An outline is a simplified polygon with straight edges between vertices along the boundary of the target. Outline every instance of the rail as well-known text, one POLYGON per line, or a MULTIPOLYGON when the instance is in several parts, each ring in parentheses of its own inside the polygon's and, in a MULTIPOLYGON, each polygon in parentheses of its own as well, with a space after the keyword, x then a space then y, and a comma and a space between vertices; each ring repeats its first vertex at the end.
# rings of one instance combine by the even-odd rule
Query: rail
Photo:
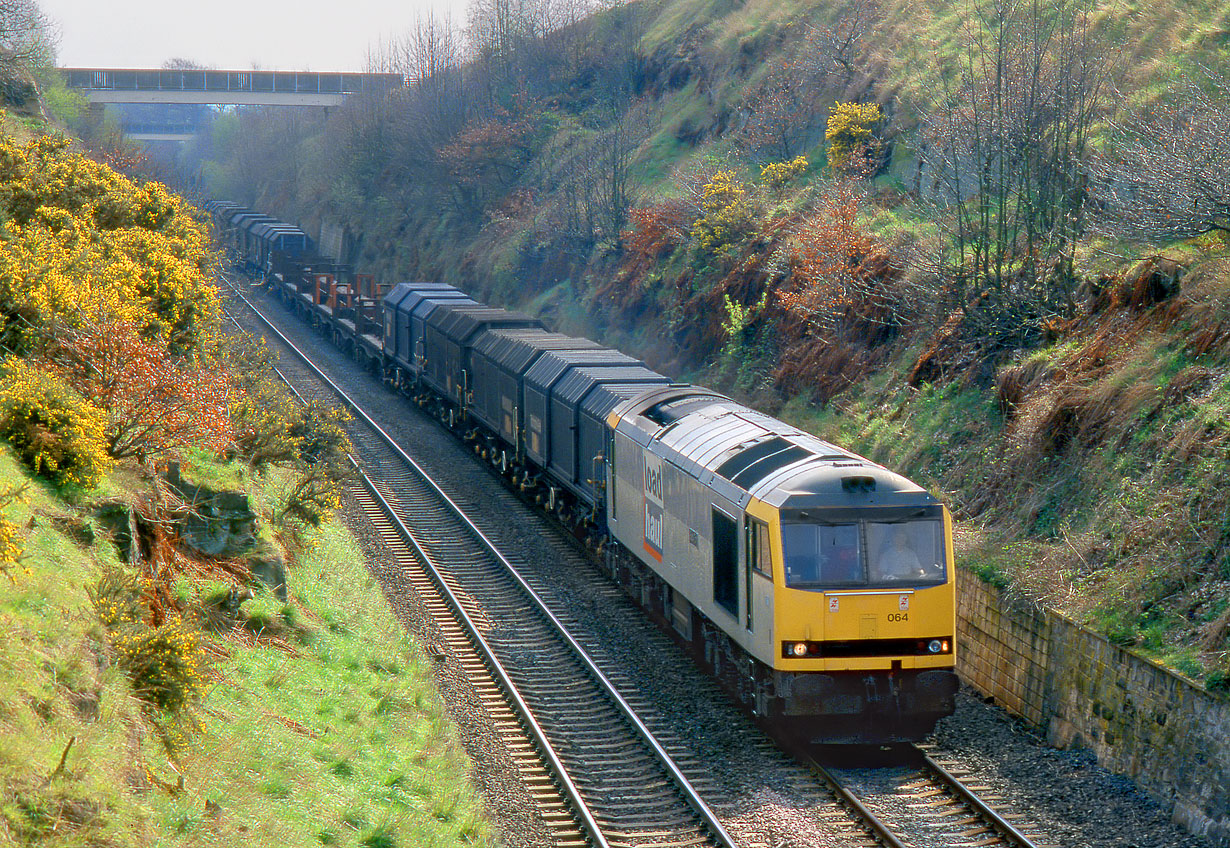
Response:
MULTIPOLYGON (((465 512, 373 418, 289 339, 253 304, 235 287, 234 291, 267 330, 274 334, 319 380, 330 388, 343 402, 414 474, 461 523, 489 555, 494 558, 517 585, 535 610, 565 643, 664 769, 687 804, 722 848, 736 848, 736 844, 674 760, 605 674, 510 561, 481 530, 465 512)), ((399 531, 423 558, 427 553, 412 532, 396 517, 399 531)), ((482 652, 502 670, 498 673, 511 693, 517 690, 488 645, 482 652)), ((465 626, 477 640, 483 639, 471 622, 465 626)), ((518 704, 525 707, 527 720, 533 721, 527 704, 517 695, 518 704)), ((366 489, 374 494, 374 487, 364 474, 366 489)), ((572 802, 585 805, 578 792, 572 802)), ((443 582, 443 576, 436 572, 438 584, 443 582)), ((387 511, 393 508, 381 497, 387 511)), ((449 604, 459 603, 454 596, 449 604)))

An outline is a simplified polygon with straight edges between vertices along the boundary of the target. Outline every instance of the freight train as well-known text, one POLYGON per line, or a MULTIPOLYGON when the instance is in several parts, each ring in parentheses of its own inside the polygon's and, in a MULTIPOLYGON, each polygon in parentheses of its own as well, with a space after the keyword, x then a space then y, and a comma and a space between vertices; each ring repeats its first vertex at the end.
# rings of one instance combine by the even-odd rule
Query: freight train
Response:
POLYGON ((591 549, 617 582, 746 708, 784 735, 803 742, 879 744, 922 739, 955 706, 955 588, 951 517, 944 505, 921 487, 886 468, 705 388, 673 381, 621 352, 551 331, 531 315, 486 306, 446 283, 400 283, 389 288, 314 254, 310 238, 297 228, 225 201, 207 204, 221 239, 250 273, 386 383, 436 416, 522 493, 553 514, 591 549))

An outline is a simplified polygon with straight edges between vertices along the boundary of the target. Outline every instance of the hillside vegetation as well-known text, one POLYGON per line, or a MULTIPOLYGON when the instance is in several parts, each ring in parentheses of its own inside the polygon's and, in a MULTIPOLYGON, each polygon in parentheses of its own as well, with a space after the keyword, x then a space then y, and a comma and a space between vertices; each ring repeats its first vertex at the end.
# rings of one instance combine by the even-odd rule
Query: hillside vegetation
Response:
POLYGON ((1219 690, 1230 682, 1230 536, 1227 495, 1226 233, 1230 228, 1230 7, 1216 1, 1166 3, 848 0, 825 5, 764 0, 641 0, 577 16, 575 3, 484 1, 472 5, 466 35, 432 18, 380 51, 380 67, 406 72, 414 85, 381 102, 357 100, 330 115, 254 111, 224 116, 179 166, 213 195, 247 202, 340 239, 343 258, 386 279, 439 279, 638 353, 667 373, 711 383, 917 478, 944 496, 962 521, 962 560, 1028 602, 1052 604, 1219 690))
POLYGON ((466 773, 468 765, 432 685, 430 665, 399 631, 352 538, 329 519, 344 489, 346 443, 340 410, 299 404, 275 376, 267 351, 253 339, 225 334, 209 241, 199 213, 158 183, 134 181, 80 154, 62 137, 40 134, 25 122, 26 144, 0 133, 0 556, 0 845, 81 845, 310 844, 367 846, 487 844, 492 838, 466 773))

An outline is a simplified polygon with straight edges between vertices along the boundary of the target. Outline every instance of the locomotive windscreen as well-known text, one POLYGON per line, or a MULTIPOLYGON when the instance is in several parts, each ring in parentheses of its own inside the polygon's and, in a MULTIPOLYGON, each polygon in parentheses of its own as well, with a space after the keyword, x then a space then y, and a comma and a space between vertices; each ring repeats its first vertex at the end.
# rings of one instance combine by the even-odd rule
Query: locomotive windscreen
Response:
POLYGON ((928 585, 942 583, 946 576, 945 555, 942 522, 934 519, 885 522, 860 521, 836 524, 782 523, 782 534, 786 585, 792 588, 817 590, 825 588, 928 585))
POLYGON ((868 555, 868 579, 871 584, 942 582, 946 573, 942 525, 940 521, 926 521, 883 523, 865 521, 868 555))

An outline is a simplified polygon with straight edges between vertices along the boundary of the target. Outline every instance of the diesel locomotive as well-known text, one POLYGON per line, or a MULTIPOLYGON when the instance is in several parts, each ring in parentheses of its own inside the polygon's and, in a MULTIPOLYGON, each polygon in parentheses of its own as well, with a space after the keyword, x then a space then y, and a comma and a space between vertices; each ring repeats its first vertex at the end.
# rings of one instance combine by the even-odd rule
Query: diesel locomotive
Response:
POLYGON ((486 306, 446 283, 401 283, 386 291, 371 278, 317 257, 303 231, 229 202, 208 203, 222 242, 284 301, 396 390, 437 416, 528 498, 540 504, 587 544, 614 579, 742 704, 780 732, 802 742, 882 743, 919 740, 955 708, 955 602, 951 515, 928 491, 888 469, 705 388, 675 382, 619 351, 550 331, 533 316, 486 306))

